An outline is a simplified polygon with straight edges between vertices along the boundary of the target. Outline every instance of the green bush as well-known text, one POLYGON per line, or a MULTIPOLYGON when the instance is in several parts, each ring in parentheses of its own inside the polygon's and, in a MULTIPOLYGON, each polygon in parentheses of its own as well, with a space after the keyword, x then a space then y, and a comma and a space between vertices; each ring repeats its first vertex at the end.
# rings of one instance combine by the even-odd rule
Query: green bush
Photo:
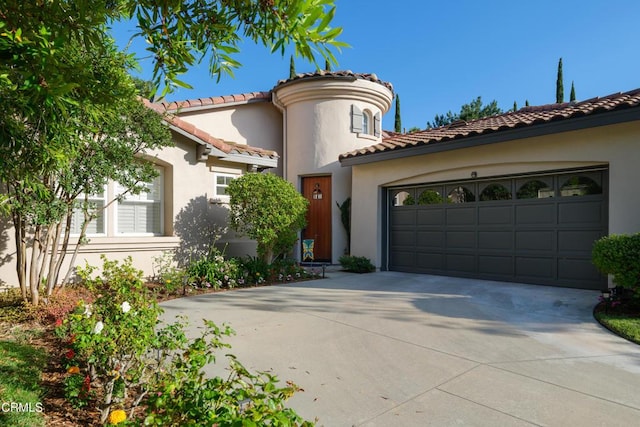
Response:
POLYGON ((592 254, 592 262, 603 274, 612 274, 614 283, 619 286, 628 289, 638 296, 638 289, 640 285, 640 233, 630 235, 617 235, 605 236, 594 243, 592 254))
POLYGON ((279 387, 277 377, 269 373, 251 373, 232 355, 226 355, 229 359, 229 373, 225 378, 204 376, 205 366, 216 362, 216 351, 230 347, 221 339, 234 333, 228 326, 219 327, 210 321, 204 320, 204 330, 200 337, 188 341, 185 334, 186 324, 182 319, 160 330, 156 343, 158 347, 157 358, 154 363, 156 374, 145 401, 146 415, 143 425, 156 426, 177 426, 186 425, 211 426, 215 425, 234 426, 313 426, 311 422, 305 421, 293 410, 284 406, 285 401, 301 389, 288 381, 284 387, 279 387))
POLYGON ((133 267, 131 256, 122 263, 107 260, 103 255, 103 268, 102 277, 93 277, 95 268, 88 265, 77 270, 85 286, 97 296, 93 303, 81 302, 65 320, 58 322, 57 334, 65 340, 64 365, 68 369, 65 381, 65 394, 73 406, 82 408, 97 398, 97 406, 101 413, 101 422, 105 423, 111 411, 125 404, 126 397, 145 382, 146 357, 155 336, 155 329, 161 310, 147 291, 142 278, 143 272, 133 267))
POLYGON ((270 265, 261 258, 248 256, 248 257, 236 259, 239 264, 239 268, 242 272, 242 282, 238 282, 242 285, 262 284, 269 279, 270 265))
POLYGON ((159 256, 153 257, 154 265, 154 271, 157 271, 157 275, 153 277, 162 287, 162 291, 168 294, 172 294, 177 292, 182 289, 183 282, 188 279, 188 272, 177 264, 174 253, 169 251, 165 251, 159 256))
POLYGON ((357 273, 367 273, 375 271, 375 267, 368 258, 364 257, 350 256, 346 255, 339 258, 339 261, 344 270, 357 273))
POLYGON ((237 259, 225 259, 223 255, 217 250, 213 250, 210 255, 191 263, 187 268, 187 274, 192 285, 199 288, 209 288, 218 289, 227 288, 231 289, 238 285, 238 280, 242 277, 240 265, 237 259))
MULTIPOLYGON (((126 421, 127 425, 186 425, 299 426, 312 425, 283 403, 300 388, 289 382, 283 387, 277 385, 278 379, 270 373, 251 373, 239 363, 233 355, 227 354, 230 374, 223 377, 205 377, 205 366, 216 362, 216 351, 230 346, 221 340, 233 332, 227 325, 221 328, 206 320, 203 334, 195 339, 187 339, 184 320, 161 327, 157 322, 162 310, 150 296, 142 279, 142 272, 133 268, 131 257, 121 263, 104 259, 102 278, 93 277, 94 267, 88 266, 77 271, 85 285, 97 295, 92 305, 82 301, 66 319, 57 321, 56 332, 64 345, 62 353, 63 365, 67 371, 63 384, 68 401, 75 408, 90 408, 94 406, 100 411, 101 423, 120 421, 126 421), (144 414, 134 410, 142 404, 144 414)), ((210 264, 220 262, 224 269, 230 265, 238 266, 238 262, 228 263, 214 258, 210 264)))
POLYGON ((249 173, 231 181, 227 189, 227 193, 230 197, 230 206, 229 219, 230 225, 234 230, 246 235, 257 242, 257 253, 264 261, 269 263, 280 256, 290 252, 298 238, 298 232, 305 226, 308 201, 296 190, 292 184, 277 176, 269 173, 249 173))

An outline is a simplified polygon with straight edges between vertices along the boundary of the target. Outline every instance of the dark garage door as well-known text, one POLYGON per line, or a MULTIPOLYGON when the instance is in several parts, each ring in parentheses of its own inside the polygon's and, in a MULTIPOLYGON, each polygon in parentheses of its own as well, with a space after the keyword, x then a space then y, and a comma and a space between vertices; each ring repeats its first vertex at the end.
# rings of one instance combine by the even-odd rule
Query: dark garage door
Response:
POLYGON ((587 170, 545 174, 432 184, 390 189, 389 238, 389 270, 490 279, 600 290, 607 283, 590 262, 592 244, 596 239, 607 234, 607 170, 587 170))

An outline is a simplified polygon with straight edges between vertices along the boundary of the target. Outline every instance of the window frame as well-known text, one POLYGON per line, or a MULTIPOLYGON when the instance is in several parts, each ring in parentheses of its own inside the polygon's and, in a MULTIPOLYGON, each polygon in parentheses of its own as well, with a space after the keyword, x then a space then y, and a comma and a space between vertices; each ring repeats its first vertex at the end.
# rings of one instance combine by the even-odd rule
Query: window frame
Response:
MULTIPOLYGON (((159 200, 139 199, 140 195, 133 196, 130 194, 124 196, 122 201, 114 202, 114 218, 113 223, 114 235, 119 237, 138 236, 163 236, 165 228, 164 223, 165 193, 165 171, 163 166, 153 165, 160 174, 153 180, 158 182, 159 191, 158 192, 159 200), (159 204, 159 231, 145 232, 136 231, 130 232, 122 232, 120 229, 120 210, 123 203, 131 205, 147 205, 157 203, 159 204)), ((119 187, 119 183, 114 183, 116 194, 119 187)), ((147 194, 153 193, 153 191, 140 193, 147 194)))
POLYGON ((372 114, 369 110, 365 109, 362 113, 362 133, 366 135, 373 135, 372 128, 372 123, 373 119, 372 114))
MULTIPOLYGON (((90 237, 107 237, 108 221, 108 213, 106 207, 107 206, 108 186, 104 185, 100 198, 98 195, 90 195, 88 198, 88 202, 101 201, 103 204, 100 215, 90 222, 96 221, 101 214, 102 216, 102 231, 95 233, 86 232, 85 236, 90 237)), ((75 232, 73 225, 73 216, 72 218, 72 224, 69 235, 71 237, 76 237, 80 236, 80 232, 75 232)), ((79 207, 74 207, 72 214, 74 217, 76 213, 81 216, 83 213, 79 207)), ((85 193, 80 193, 75 200, 82 203, 85 196, 85 193)), ((79 227, 81 227, 80 223, 79 227)))
POLYGON ((219 198, 225 200, 229 200, 230 196, 226 193, 226 189, 228 186, 230 181, 225 184, 218 184, 218 177, 226 178, 230 178, 232 180, 239 178, 241 175, 225 172, 214 172, 214 180, 213 193, 214 197, 219 198), (218 190, 219 187, 225 189, 225 194, 219 194, 218 190))

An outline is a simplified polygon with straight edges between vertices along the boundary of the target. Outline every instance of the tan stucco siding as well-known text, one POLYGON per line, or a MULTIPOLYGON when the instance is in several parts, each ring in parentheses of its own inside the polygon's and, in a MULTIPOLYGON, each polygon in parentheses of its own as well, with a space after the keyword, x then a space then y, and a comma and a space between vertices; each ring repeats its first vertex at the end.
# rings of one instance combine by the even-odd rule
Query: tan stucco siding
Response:
MULTIPOLYGON (((283 126, 282 114, 272 103, 264 101, 245 104, 238 104, 227 107, 223 106, 197 111, 180 113, 180 118, 196 126, 214 137, 227 141, 275 151, 282 156, 283 126)), ((272 170, 275 174, 282 175, 282 166, 280 161, 278 167, 272 170)))
POLYGON ((360 111, 368 111, 372 118, 377 114, 381 117, 388 110, 393 95, 390 90, 380 84, 364 80, 346 81, 327 79, 300 81, 275 90, 274 101, 285 108, 285 144, 283 154, 285 165, 285 178, 300 190, 301 177, 316 175, 330 175, 332 179, 332 259, 335 264, 348 248, 346 233, 341 223, 340 212, 334 204, 344 202, 351 194, 351 172, 349 168, 341 167, 338 158, 341 153, 364 147, 381 141, 381 137, 352 131, 352 106, 356 106, 360 111))
POLYGON ((453 180, 470 179, 472 172, 476 172, 479 179, 496 176, 602 165, 609 166, 609 233, 632 233, 640 231, 640 198, 636 197, 640 175, 640 123, 628 123, 487 145, 353 166, 352 171, 352 254, 373 258, 380 267, 382 259, 381 246, 382 219, 381 204, 379 194, 382 187, 453 180))
MULTIPOLYGON (((82 265, 86 262, 95 266, 101 266, 100 254, 104 254, 110 259, 121 260, 130 255, 133 257, 135 266, 143 271, 145 275, 155 274, 153 258, 165 252, 178 250, 186 253, 190 247, 197 248, 207 247, 211 241, 209 231, 214 225, 226 226, 228 209, 211 201, 214 190, 214 171, 219 168, 240 174, 246 172, 246 165, 211 161, 199 163, 196 158, 196 144, 182 136, 174 133, 175 146, 148 153, 147 158, 163 168, 164 173, 163 200, 163 234, 158 236, 140 235, 118 235, 114 220, 117 207, 115 203, 106 209, 106 236, 89 236, 90 244, 81 246, 76 265, 82 265)), ((13 227, 3 217, 0 221, 0 287, 6 285, 17 286, 17 276, 15 270, 15 255, 16 251, 13 227)), ((251 254, 255 245, 248 241, 236 237, 234 233, 229 233, 220 240, 230 242, 229 252, 240 255, 251 254)), ((115 185, 110 183, 107 190, 108 197, 115 195, 115 185)))

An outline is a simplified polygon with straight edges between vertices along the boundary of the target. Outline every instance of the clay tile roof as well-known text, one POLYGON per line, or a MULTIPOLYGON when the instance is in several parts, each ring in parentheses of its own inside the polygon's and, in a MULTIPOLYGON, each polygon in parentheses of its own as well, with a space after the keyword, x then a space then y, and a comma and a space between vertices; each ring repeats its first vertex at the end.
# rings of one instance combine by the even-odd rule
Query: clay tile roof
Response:
POLYGON ((379 79, 376 74, 359 73, 355 73, 350 70, 338 71, 333 71, 319 70, 314 72, 298 74, 292 78, 280 80, 277 82, 276 87, 307 79, 333 78, 336 79, 361 79, 381 84, 393 92, 393 87, 391 83, 379 79))
POLYGON ((340 155, 340 160, 388 151, 428 145, 525 127, 530 127, 542 124, 604 113, 623 109, 640 107, 640 89, 623 93, 618 93, 603 97, 598 97, 583 101, 539 106, 524 107, 516 111, 466 122, 461 120, 442 127, 404 134, 399 134, 387 132, 388 137, 383 134, 383 143, 356 150, 340 155))
POLYGON ((181 109, 204 107, 223 104, 243 102, 270 101, 271 99, 271 92, 267 91, 265 92, 255 92, 240 94, 235 94, 222 96, 210 97, 170 102, 161 102, 155 104, 162 106, 164 111, 175 111, 181 109))
POLYGON ((164 104, 152 103, 147 100, 143 100, 144 105, 162 115, 164 120, 171 126, 192 136, 206 144, 210 145, 227 154, 237 154, 253 156, 266 157, 274 159, 279 157, 277 153, 273 151, 227 141, 217 138, 189 123, 175 115, 168 112, 165 108, 164 104))

